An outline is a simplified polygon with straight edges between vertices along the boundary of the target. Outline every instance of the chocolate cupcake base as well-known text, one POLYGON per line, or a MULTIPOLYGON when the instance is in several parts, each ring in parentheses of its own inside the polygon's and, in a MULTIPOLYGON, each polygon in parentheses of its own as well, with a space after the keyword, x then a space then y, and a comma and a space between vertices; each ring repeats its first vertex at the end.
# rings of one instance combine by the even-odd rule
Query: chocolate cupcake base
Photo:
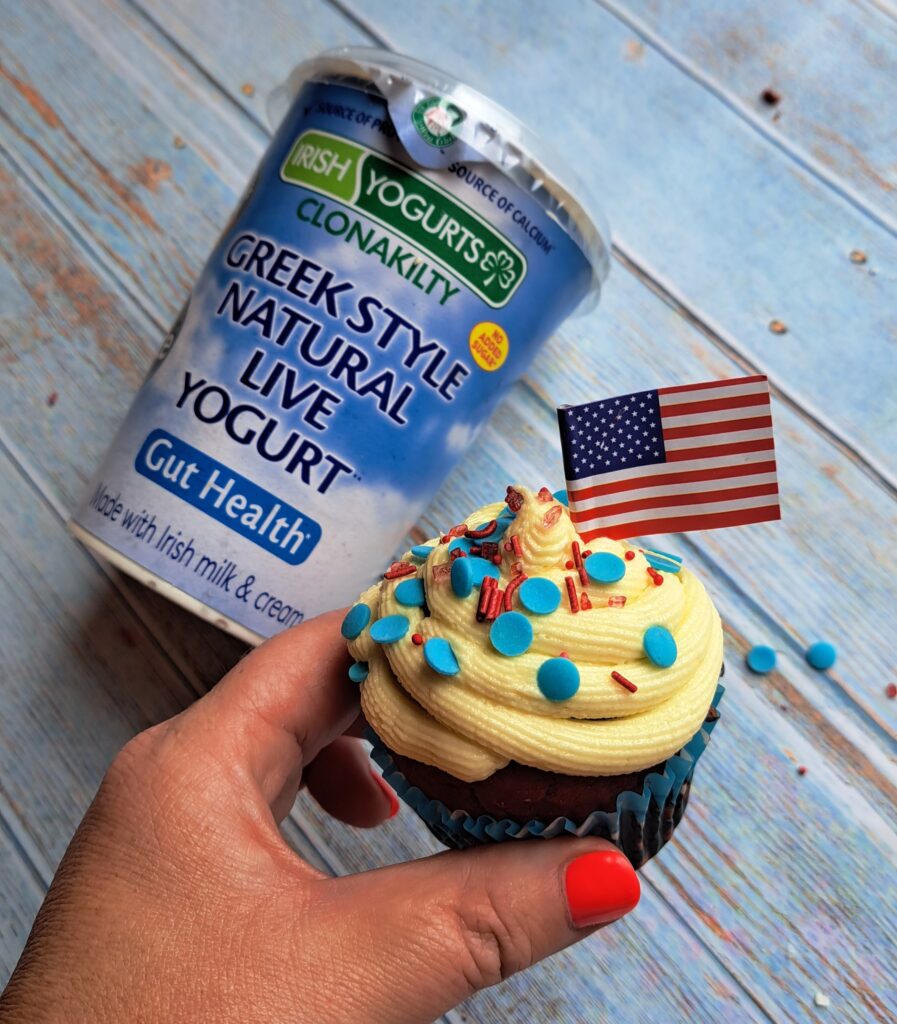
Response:
POLYGON ((695 767, 720 716, 717 707, 725 689, 719 685, 702 728, 678 753, 651 768, 621 776, 577 777, 543 771, 514 762, 480 782, 466 783, 440 770, 390 751, 371 729, 368 736, 374 747, 372 754, 392 788, 417 812, 433 835, 449 848, 462 849, 494 842, 524 839, 548 839, 566 835, 603 837, 615 843, 637 869, 644 865, 670 840, 686 809, 695 767))

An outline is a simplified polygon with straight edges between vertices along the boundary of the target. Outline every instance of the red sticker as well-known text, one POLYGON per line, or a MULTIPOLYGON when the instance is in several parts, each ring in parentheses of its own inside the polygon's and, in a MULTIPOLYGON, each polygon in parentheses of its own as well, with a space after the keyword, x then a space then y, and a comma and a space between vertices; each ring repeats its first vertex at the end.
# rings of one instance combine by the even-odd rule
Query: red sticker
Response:
POLYGON ((625 606, 627 599, 625 595, 613 595, 608 598, 607 603, 608 607, 621 607, 625 606))

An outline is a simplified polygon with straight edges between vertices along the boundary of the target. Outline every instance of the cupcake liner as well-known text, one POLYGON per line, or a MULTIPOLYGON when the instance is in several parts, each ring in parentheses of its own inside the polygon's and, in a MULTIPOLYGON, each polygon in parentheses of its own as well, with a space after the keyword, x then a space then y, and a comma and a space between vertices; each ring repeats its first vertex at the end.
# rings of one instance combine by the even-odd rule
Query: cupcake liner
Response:
MULTIPOLYGON (((372 757, 382 770, 384 778, 395 791, 421 818, 435 837, 448 847, 458 849, 511 840, 550 839, 566 835, 579 837, 596 836, 608 839, 620 848, 636 868, 642 866, 668 841, 685 810, 695 766, 706 747, 719 716, 704 722, 700 729, 682 749, 667 759, 662 771, 648 774, 641 792, 627 791, 618 795, 615 812, 593 811, 580 824, 564 816, 551 821, 533 820, 523 822, 486 816, 474 817, 462 810, 452 811, 441 801, 427 797, 418 787, 412 785, 397 767, 388 749, 371 728, 366 735, 373 746, 372 757)), ((724 687, 718 684, 711 706, 716 709, 724 693, 724 687)))

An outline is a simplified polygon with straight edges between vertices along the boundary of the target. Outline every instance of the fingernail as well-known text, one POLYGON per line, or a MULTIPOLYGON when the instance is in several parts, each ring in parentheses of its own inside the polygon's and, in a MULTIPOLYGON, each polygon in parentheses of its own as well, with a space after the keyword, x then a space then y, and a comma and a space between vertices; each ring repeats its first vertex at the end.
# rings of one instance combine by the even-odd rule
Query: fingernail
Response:
POLYGON ((582 855, 569 863, 565 875, 565 889, 570 916, 575 927, 580 928, 590 927, 615 921, 634 909, 640 898, 640 885, 636 872, 626 857, 618 850, 599 850, 582 855))
POLYGON ((388 819, 395 817, 399 810, 400 806, 399 801, 394 791, 376 771, 370 770, 371 777, 375 781, 389 801, 390 805, 390 811, 388 819))

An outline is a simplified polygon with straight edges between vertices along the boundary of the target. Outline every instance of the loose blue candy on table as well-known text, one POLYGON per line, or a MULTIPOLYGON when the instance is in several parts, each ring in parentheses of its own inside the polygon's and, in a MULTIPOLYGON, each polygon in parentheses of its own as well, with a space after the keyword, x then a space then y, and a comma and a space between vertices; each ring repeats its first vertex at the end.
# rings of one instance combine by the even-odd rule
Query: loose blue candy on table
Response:
POLYGON ((365 680, 369 673, 368 664, 365 662, 354 662, 350 667, 348 671, 349 678, 354 682, 359 684, 365 680))
POLYGON ((426 559, 433 550, 433 545, 416 545, 411 550, 411 554, 417 558, 426 559))
POLYGON ((529 621, 521 612, 509 611, 501 614, 494 621, 490 629, 490 640, 494 648, 500 653, 509 657, 519 656, 529 649, 533 639, 533 630, 529 621))
POLYGON ((593 581, 604 584, 617 582, 625 576, 626 566, 624 560, 611 552, 596 552, 584 560, 584 566, 588 575, 593 581))
POLYGON ((343 620, 341 627, 341 634, 345 639, 350 640, 357 638, 371 619, 371 611, 369 607, 361 602, 352 607, 343 620))
POLYGON ((547 660, 540 666, 537 675, 537 683, 542 694, 546 699, 557 702, 569 699, 578 691, 580 682, 580 674, 576 665, 567 658, 558 657, 547 660))
POLYGON ((424 657, 428 666, 439 674, 449 676, 457 674, 460 670, 459 663, 451 645, 448 641, 442 638, 431 638, 426 641, 423 648, 424 657))
POLYGON ((648 628, 643 635, 643 647, 648 658, 656 665, 662 668, 672 667, 677 658, 677 646, 674 638, 670 631, 664 627, 655 625, 648 628))
POLYGON ((760 674, 766 674, 770 672, 775 668, 777 660, 776 650, 766 645, 755 645, 748 653, 746 657, 746 662, 749 669, 755 673, 760 674))
POLYGON ((472 558, 458 558, 452 562, 450 577, 453 591, 457 597, 465 598, 470 595, 473 587, 473 579, 472 558))
POLYGON ((521 584, 517 592, 522 606, 533 614, 546 615, 555 611, 561 602, 561 593, 559 587, 552 581, 546 578, 534 577, 526 580, 521 584))
POLYGON ((407 606, 422 606, 425 602, 425 593, 423 583, 420 578, 413 578, 404 580, 396 586, 394 593, 396 600, 401 604, 407 606))
POLYGON ((819 641, 812 644, 806 651, 805 656, 808 663, 815 669, 823 671, 833 666, 836 659, 836 649, 831 643, 823 641, 819 641))
POLYGON ((370 634, 373 640, 381 644, 389 644, 398 641, 407 633, 410 624, 408 618, 401 614, 394 614, 382 618, 373 623, 370 628, 370 634))

